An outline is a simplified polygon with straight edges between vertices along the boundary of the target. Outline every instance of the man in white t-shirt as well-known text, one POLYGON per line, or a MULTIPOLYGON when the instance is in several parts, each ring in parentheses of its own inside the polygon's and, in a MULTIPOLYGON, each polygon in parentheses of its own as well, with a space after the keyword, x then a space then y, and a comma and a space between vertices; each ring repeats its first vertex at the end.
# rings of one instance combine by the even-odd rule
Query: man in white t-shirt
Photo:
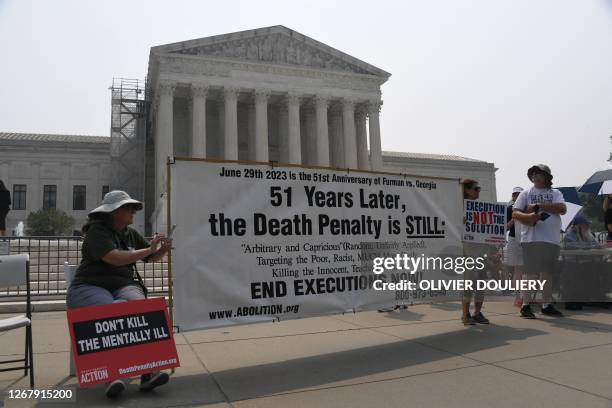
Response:
MULTIPOLYGON (((524 270, 527 279, 545 279, 546 283, 543 290, 543 296, 542 313, 550 316, 563 316, 552 304, 552 274, 559 256, 561 231, 561 215, 566 213, 566 206, 562 193, 558 190, 552 188, 552 176, 550 168, 543 164, 538 164, 529 168, 527 173, 528 177, 533 183, 533 187, 520 193, 513 207, 513 218, 521 223, 520 234, 520 241, 523 252, 524 270)), ((521 316, 530 319, 535 318, 529 303, 532 298, 533 294, 526 290, 523 294, 521 316)))

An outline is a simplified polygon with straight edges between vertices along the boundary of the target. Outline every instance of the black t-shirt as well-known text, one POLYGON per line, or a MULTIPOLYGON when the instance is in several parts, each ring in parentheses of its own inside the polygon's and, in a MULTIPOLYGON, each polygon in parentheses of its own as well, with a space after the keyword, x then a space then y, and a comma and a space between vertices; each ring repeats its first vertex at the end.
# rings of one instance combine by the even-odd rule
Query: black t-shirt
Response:
POLYGON ((608 230, 608 234, 607 238, 608 240, 612 240, 612 233, 609 229, 609 225, 612 224, 612 208, 608 208, 605 213, 605 218, 604 216, 605 221, 604 221, 607 232, 608 230))
POLYGON ((135 230, 129 227, 120 232, 114 230, 103 222, 96 222, 91 224, 86 233, 82 248, 82 260, 77 270, 73 281, 74 285, 83 283, 102 287, 112 292, 124 286, 138 284, 135 269, 135 263, 121 266, 114 266, 103 261, 102 258, 111 251, 115 249, 126 250, 136 250, 149 247, 149 243, 135 230))
MULTIPOLYGON (((514 202, 510 202, 510 203, 507 208, 507 222, 511 222, 510 221, 512 218, 513 206, 514 202)), ((514 237, 515 237, 515 226, 513 223, 511 227, 509 230, 509 236, 514 237)))

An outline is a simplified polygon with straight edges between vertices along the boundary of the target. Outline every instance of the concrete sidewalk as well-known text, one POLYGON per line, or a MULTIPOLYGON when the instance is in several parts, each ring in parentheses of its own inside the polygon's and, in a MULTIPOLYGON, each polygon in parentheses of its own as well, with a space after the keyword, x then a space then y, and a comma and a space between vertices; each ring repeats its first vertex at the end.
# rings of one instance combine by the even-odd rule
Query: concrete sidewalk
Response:
MULTIPOLYGON (((369 312, 192 332, 175 335, 181 364, 167 385, 147 394, 138 392, 135 379, 118 400, 106 400, 101 386, 77 391, 77 403, 54 404, 49 406, 218 407, 395 407, 418 406, 441 407, 612 407, 612 310, 592 308, 567 313, 565 318, 551 318, 537 314, 538 320, 523 320, 518 315, 518 309, 506 302, 488 302, 483 310, 493 324, 465 327, 459 321, 459 305, 450 303, 412 306, 405 310, 386 313, 369 312)), ((68 377, 68 352, 69 336, 64 312, 44 312, 35 314, 33 324, 37 390, 76 384, 76 379, 68 377)), ((23 332, 14 331, 0 334, 0 360, 23 352, 23 332)), ((0 373, 0 386, 3 390, 28 388, 28 381, 20 371, 0 373)), ((5 406, 36 406, 36 401, 5 400, 5 406)))

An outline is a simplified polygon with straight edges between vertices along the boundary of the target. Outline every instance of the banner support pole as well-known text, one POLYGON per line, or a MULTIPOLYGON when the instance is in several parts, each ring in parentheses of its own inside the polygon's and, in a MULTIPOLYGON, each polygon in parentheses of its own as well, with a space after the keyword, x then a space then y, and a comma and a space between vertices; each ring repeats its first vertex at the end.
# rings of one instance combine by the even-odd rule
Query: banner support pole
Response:
MULTIPOLYGON (((166 237, 170 233, 172 224, 171 209, 171 165, 173 161, 168 155, 166 165, 167 184, 166 189, 166 207, 167 211, 166 218, 166 237)), ((174 327, 173 320, 173 282, 172 259, 172 247, 167 254, 168 287, 168 296, 169 300, 168 303, 170 323, 170 327, 174 327)), ((175 374, 175 369, 171 368, 171 373, 175 374)))

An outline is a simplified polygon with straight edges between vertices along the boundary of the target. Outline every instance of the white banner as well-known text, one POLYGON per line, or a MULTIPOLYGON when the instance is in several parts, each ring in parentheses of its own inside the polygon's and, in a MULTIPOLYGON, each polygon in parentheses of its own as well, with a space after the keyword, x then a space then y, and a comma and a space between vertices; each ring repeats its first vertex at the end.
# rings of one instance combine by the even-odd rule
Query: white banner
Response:
POLYGON ((372 290, 372 282, 378 278, 392 283, 402 279, 457 278, 455 272, 429 270, 412 275, 404 271, 388 271, 379 276, 372 273, 372 257, 406 255, 413 257, 444 254, 461 255, 462 200, 458 180, 429 179, 370 173, 240 164, 178 160, 171 167, 171 200, 172 224, 176 225, 173 256, 175 323, 182 331, 211 327, 380 308, 402 303, 448 298, 449 292, 442 290, 400 292, 372 290))

